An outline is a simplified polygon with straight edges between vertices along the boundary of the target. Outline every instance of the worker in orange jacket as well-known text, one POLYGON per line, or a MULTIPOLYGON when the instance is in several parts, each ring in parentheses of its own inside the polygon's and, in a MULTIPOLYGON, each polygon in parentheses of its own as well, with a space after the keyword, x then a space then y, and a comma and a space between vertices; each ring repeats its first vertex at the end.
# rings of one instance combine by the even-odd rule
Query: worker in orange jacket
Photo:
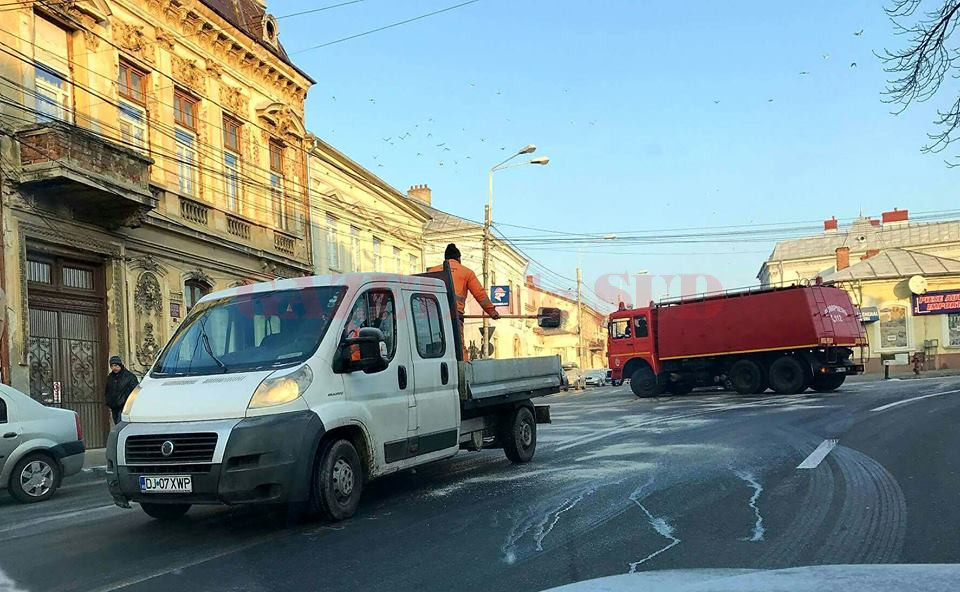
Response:
MULTIPOLYGON (((464 314, 468 290, 487 315, 496 320, 501 316, 485 292, 484 288, 477 278, 473 271, 461 264, 461 253, 454 243, 449 243, 445 249, 444 258, 449 262, 453 283, 453 287, 455 295, 459 322, 459 328, 463 350, 463 360, 469 360, 464 335, 464 314)), ((443 264, 428 268, 429 272, 443 271, 443 264)))

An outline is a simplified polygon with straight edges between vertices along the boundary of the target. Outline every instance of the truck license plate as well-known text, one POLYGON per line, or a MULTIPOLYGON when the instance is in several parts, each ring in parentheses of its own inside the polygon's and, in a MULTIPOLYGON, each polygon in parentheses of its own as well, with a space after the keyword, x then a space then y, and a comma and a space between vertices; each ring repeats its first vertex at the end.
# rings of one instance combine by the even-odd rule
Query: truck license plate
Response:
POLYGON ((140 489, 142 493, 188 493, 192 492, 192 481, 191 476, 187 475, 153 476, 145 476, 143 475, 139 477, 140 489))

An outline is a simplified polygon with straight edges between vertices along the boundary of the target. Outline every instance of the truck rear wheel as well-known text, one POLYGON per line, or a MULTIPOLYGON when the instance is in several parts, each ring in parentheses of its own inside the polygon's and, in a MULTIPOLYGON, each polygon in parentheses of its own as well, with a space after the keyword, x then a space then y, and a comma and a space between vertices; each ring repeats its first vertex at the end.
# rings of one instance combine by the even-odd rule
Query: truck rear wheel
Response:
POLYGON ((797 394, 806 389, 809 383, 808 374, 802 361, 793 356, 788 355, 777 358, 770 366, 769 373, 769 382, 772 389, 780 394, 797 394))
POLYGON ((501 426, 500 436, 504 452, 509 460, 518 464, 529 462, 533 457, 536 449, 537 437, 536 421, 530 408, 525 406, 516 409, 501 426))
POLYGON ((814 390, 820 392, 831 392, 836 390, 844 383, 846 376, 845 374, 830 374, 828 375, 820 375, 813 378, 811 385, 814 390))
POLYGON ((757 362, 747 359, 740 359, 731 366, 728 377, 734 390, 743 395, 748 394, 758 394, 763 392, 766 388, 767 382, 765 378, 763 369, 757 362))
POLYGON ((356 512, 361 496, 363 481, 362 467, 359 456, 353 444, 346 438, 326 443, 321 450, 316 469, 313 487, 311 493, 311 507, 329 520, 340 521, 351 517, 356 512))
POLYGON ((644 365, 635 370, 630 378, 630 383, 631 389, 636 396, 642 398, 652 397, 660 395, 664 391, 664 386, 653 371, 649 366, 644 365))

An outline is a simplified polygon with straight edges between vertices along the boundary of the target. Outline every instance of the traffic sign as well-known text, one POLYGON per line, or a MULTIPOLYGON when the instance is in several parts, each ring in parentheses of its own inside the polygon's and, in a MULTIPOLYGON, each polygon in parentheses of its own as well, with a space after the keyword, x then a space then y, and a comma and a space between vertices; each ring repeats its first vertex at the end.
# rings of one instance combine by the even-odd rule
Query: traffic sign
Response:
POLYGON ((510 286, 508 285, 490 286, 490 299, 493 304, 498 307, 505 306, 510 306, 510 286))

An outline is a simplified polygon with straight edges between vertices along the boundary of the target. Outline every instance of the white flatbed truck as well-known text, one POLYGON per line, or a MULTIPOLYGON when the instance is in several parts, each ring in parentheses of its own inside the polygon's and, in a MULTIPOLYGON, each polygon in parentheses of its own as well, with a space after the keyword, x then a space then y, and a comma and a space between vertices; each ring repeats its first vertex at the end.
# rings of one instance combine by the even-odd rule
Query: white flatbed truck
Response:
MULTIPOLYGON (((559 356, 463 362, 449 270, 418 275, 352 274, 279 280, 218 291, 201 299, 176 331, 125 406, 120 423, 110 432, 107 445, 107 482, 116 504, 126 508, 135 501, 154 519, 180 518, 194 504, 282 503, 337 521, 355 513, 366 481, 400 470, 454 456, 462 449, 501 448, 513 463, 529 462, 537 446, 537 423, 550 423, 549 406, 533 405, 532 398, 559 392, 565 381, 559 356)), ((541 309, 540 326, 558 326, 559 310, 541 309)))

